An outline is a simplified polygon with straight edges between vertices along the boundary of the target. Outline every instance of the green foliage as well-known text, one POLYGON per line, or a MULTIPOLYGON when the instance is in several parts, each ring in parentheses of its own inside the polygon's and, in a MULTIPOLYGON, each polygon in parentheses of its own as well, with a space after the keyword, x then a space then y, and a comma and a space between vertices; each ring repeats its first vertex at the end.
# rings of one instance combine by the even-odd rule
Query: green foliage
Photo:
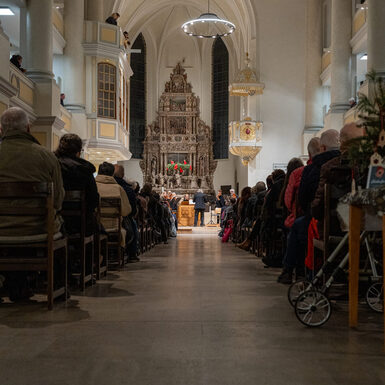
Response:
POLYGON ((366 77, 369 84, 369 96, 359 93, 359 100, 357 104, 357 109, 359 113, 360 122, 360 126, 364 127, 365 135, 352 141, 352 144, 349 148, 349 158, 352 166, 358 167, 360 172, 363 174, 370 164, 370 158, 376 150, 383 157, 385 157, 385 147, 381 148, 377 146, 380 132, 384 127, 385 115, 385 79, 377 75, 375 71, 367 73, 366 77))
POLYGON ((190 169, 190 165, 186 163, 187 164, 181 163, 169 163, 167 166, 168 170, 171 171, 175 170, 175 165, 177 165, 177 170, 178 170, 182 169, 183 171, 184 172, 190 169))

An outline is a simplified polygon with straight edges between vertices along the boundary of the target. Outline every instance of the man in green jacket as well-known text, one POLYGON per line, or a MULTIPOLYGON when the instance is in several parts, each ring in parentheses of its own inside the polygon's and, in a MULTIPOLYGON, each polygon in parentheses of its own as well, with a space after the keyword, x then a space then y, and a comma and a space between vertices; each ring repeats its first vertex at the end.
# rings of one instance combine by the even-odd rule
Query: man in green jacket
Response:
MULTIPOLYGON (((60 165, 55 155, 40 145, 38 141, 30 134, 30 127, 27 114, 21 109, 13 107, 5 111, 1 117, 0 136, 1 136, 0 149, 0 189, 3 182, 53 182, 54 190, 54 210, 59 211, 63 202, 64 192, 60 165)), ((46 234, 45 222, 45 218, 34 218, 26 216, 27 217, 3 217, 0 223, 0 236, 29 236, 33 235, 46 234)), ((5 201, 0 199, 0 205, 7 205, 7 207, 20 207, 31 205, 31 202, 25 199, 14 199, 5 201)), ((55 224, 55 232, 59 232, 62 222, 60 216, 56 215, 55 224)))

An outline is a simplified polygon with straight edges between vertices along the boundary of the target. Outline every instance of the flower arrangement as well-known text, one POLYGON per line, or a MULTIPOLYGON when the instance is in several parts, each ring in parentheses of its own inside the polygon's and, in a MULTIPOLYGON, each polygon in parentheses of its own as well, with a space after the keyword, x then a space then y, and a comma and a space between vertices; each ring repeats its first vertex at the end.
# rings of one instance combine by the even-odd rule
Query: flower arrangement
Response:
POLYGON ((192 166, 187 163, 185 159, 183 163, 180 163, 172 161, 167 165, 167 170, 171 172, 175 170, 179 170, 180 174, 183 174, 185 171, 190 170, 190 171, 192 170, 192 166))

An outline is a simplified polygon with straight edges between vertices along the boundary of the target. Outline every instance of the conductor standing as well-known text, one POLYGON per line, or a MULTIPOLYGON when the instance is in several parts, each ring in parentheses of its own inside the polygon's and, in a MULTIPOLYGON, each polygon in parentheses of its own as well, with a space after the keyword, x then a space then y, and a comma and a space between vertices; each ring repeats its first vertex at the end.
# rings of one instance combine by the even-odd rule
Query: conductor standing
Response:
POLYGON ((206 226, 204 224, 204 216, 206 205, 207 200, 206 196, 200 188, 194 196, 193 201, 195 204, 195 212, 194 227, 196 227, 198 222, 198 217, 200 213, 201 222, 200 225, 202 227, 206 226))

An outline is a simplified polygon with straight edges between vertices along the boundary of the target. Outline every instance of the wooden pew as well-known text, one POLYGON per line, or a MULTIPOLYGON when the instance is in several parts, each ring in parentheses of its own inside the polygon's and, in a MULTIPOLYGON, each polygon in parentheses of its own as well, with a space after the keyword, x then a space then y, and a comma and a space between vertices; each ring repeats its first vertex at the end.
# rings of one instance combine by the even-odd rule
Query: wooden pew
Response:
POLYGON ((73 245, 79 247, 79 254, 71 257, 79 257, 80 265, 80 272, 73 272, 70 265, 70 272, 72 276, 79 279, 79 287, 81 291, 85 291, 85 287, 87 283, 92 282, 94 254, 94 235, 86 235, 86 217, 87 213, 85 197, 85 191, 66 191, 61 214, 64 220, 75 220, 79 225, 79 232, 68 235, 68 239, 69 245, 73 245), (87 247, 88 246, 89 251, 87 254, 87 247))
POLYGON ((29 216, 32 218, 45 218, 46 228, 46 234, 42 234, 35 236, 19 234, 18 236, 0 236, 0 271, 4 272, 33 271, 43 271, 47 272, 47 295, 48 309, 52 311, 54 299, 60 296, 67 298, 67 238, 63 237, 61 233, 57 234, 53 233, 55 217, 53 190, 53 183, 23 182, 16 182, 14 183, 2 183, 0 190, 0 200, 23 199, 28 199, 31 203, 28 207, 24 206, 20 207, 0 206, 0 221, 4 220, 4 217, 21 217, 29 216), (58 269, 61 274, 61 282, 54 276, 58 269), (39 256, 31 255, 31 252, 35 252, 39 256))
POLYGON ((121 247, 122 239, 122 234, 121 201, 120 197, 102 197, 100 205, 100 215, 101 221, 104 225, 105 229, 108 235, 108 245, 109 263, 108 267, 120 269, 124 264, 124 254, 121 247), (116 258, 114 261, 111 257, 111 253, 112 249, 116 251, 116 258), (104 224, 109 223, 108 227, 104 224))

